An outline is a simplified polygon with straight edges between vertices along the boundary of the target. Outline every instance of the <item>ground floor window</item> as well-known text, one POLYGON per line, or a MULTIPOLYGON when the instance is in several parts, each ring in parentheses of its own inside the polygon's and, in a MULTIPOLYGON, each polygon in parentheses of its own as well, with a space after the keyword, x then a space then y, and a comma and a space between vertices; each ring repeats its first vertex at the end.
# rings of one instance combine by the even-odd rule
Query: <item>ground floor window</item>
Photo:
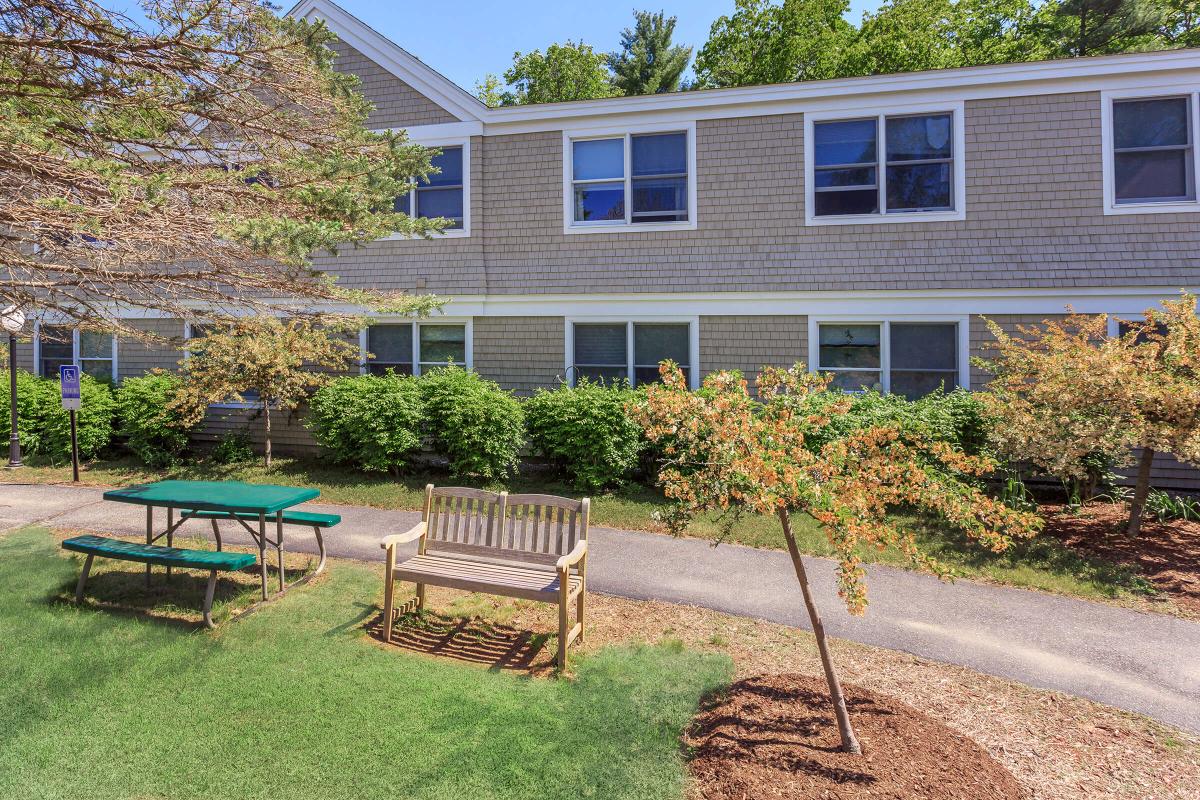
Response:
POLYGON ((594 323, 572 323, 573 338, 572 359, 568 369, 572 385, 582 378, 609 382, 626 380, 632 385, 651 383, 659 380, 659 363, 669 359, 679 365, 690 385, 692 368, 691 322, 598 322, 594 323))
POLYGON ((422 371, 452 364, 470 367, 467 324, 405 322, 401 323, 378 323, 367 328, 363 337, 363 371, 375 374, 385 374, 389 369, 397 374, 408 375, 420 374, 422 371))
POLYGON ((862 321, 838 322, 817 323, 817 344, 813 366, 817 371, 833 373, 832 386, 848 391, 874 390, 902 395, 910 399, 915 399, 943 387, 949 390, 959 385, 959 322, 862 321))
POLYGON ((92 377, 105 380, 116 380, 116 338, 108 333, 77 330, 61 326, 38 325, 37 340, 37 373, 46 377, 58 377, 60 366, 75 364, 92 377))

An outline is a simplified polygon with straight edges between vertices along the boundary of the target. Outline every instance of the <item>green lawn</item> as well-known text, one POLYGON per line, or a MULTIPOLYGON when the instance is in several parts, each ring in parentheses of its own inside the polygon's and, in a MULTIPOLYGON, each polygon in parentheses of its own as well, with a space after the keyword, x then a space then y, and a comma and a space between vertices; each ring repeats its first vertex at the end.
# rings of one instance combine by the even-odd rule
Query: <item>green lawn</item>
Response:
MULTIPOLYGON (((328 575, 211 634, 169 621, 174 608, 158 608, 168 619, 65 604, 78 570, 77 560, 60 556, 54 539, 45 529, 27 529, 0 536, 0 732, 0 798, 275 798, 681 798, 685 771, 678 739, 702 695, 727 683, 733 670, 729 659, 661 645, 609 650, 575 657, 575 679, 533 679, 384 648, 365 637, 361 624, 377 615, 378 573, 368 566, 338 561, 328 575)), ((88 593, 100 601, 119 584, 100 581, 88 593)), ((116 563, 111 569, 138 574, 138 565, 116 563)))
MULTIPOLYGON (((1078 555, 1048 537, 1022 543, 1005 554, 991 554, 934 522, 909 518, 904 520, 915 527, 921 546, 965 577, 1093 599, 1132 600, 1155 594, 1151 585, 1130 569, 1078 555)), ((257 463, 218 466, 202 459, 167 471, 151 471, 132 458, 93 462, 82 476, 85 483, 101 485, 124 485, 168 477, 281 483, 319 488, 324 502, 401 509, 420 509, 424 484, 452 482, 445 474, 414 474, 396 478, 332 468, 316 460, 278 459, 270 472, 257 463)), ((656 489, 635 485, 593 497, 592 523, 596 525, 635 530, 662 531, 655 515, 667 508, 667 502, 656 489)), ((725 541, 761 548, 784 549, 785 544, 775 519, 750 515, 739 522, 725 541)), ((802 551, 827 557, 832 551, 819 523, 807 516, 797 516, 794 526, 802 551)), ((15 473, 0 473, 0 481, 69 482, 70 467, 33 465, 15 473)), ((547 479, 520 477, 503 486, 513 492, 541 492, 570 496, 579 494, 570 485, 547 479)), ((714 518, 696 519, 688 533, 699 538, 718 540, 723 530, 714 518)), ((861 554, 866 562, 906 566, 903 555, 893 550, 878 551, 871 548, 861 554)))

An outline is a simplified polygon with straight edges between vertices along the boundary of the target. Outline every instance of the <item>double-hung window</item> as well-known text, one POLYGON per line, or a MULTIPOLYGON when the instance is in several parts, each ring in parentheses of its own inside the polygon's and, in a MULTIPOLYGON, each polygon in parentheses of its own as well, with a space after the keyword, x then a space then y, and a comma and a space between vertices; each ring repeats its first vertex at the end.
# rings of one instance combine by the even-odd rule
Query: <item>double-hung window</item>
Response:
POLYGON ((859 117, 831 118, 815 114, 806 122, 810 154, 806 167, 808 191, 806 217, 809 224, 959 219, 965 215, 961 107, 926 112, 882 113, 859 117))
POLYGON ((389 371, 404 375, 419 375, 423 371, 451 364, 470 367, 468 325, 436 322, 373 323, 363 334, 363 371, 381 375, 389 371))
POLYGON ((960 384, 960 322, 915 322, 886 320, 878 322, 815 322, 817 347, 811 361, 814 370, 833 374, 832 386, 847 391, 873 390, 895 393, 913 400, 943 387, 949 391, 960 384))
POLYGON ((617 229, 665 229, 694 226, 695 211, 694 162, 694 127, 686 129, 581 137, 564 134, 564 174, 566 179, 564 211, 567 233, 617 229))
POLYGON ((1140 213, 1160 211, 1200 211, 1196 185, 1197 172, 1200 167, 1195 143, 1198 115, 1196 93, 1127 97, 1103 94, 1104 114, 1106 213, 1140 213))
POLYGON ((93 331, 85 331, 56 326, 38 326, 37 343, 37 368, 40 375, 47 377, 58 377, 60 366, 75 364, 84 372, 98 379, 115 381, 117 377, 116 368, 116 340, 112 334, 93 331))
POLYGON ((467 148, 464 144, 437 148, 430 162, 438 171, 416 181, 415 187, 408 193, 397 198, 395 202, 395 210, 416 218, 445 218, 451 222, 445 231, 465 235, 468 227, 468 209, 467 148))
POLYGON ((583 378, 593 381, 628 381, 632 386, 659 381, 659 363, 669 360, 679 365, 690 386, 693 371, 692 322, 578 322, 571 325, 572 343, 569 353, 568 373, 572 384, 583 378))

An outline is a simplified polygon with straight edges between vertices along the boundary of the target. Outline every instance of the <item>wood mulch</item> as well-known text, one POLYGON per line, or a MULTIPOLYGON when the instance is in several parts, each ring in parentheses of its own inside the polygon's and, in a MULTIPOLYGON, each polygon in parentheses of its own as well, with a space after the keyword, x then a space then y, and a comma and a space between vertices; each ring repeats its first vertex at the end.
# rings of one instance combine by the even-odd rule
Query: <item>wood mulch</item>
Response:
POLYGON ((1042 506, 1046 524, 1043 535, 1053 536, 1075 551, 1132 568, 1185 612, 1200 614, 1200 523, 1181 520, 1161 522, 1152 517, 1146 517, 1139 536, 1131 538, 1125 534, 1128 510, 1127 505, 1093 501, 1074 512, 1062 506, 1042 506))
POLYGON ((839 750, 840 740, 824 678, 794 674, 757 675, 737 682, 702 710, 685 736, 685 745, 691 749, 690 771, 694 779, 694 795, 705 800, 747 800, 751 798, 868 800, 1024 800, 1026 794, 1013 776, 974 741, 898 700, 850 684, 843 687, 863 754, 855 756, 839 750))

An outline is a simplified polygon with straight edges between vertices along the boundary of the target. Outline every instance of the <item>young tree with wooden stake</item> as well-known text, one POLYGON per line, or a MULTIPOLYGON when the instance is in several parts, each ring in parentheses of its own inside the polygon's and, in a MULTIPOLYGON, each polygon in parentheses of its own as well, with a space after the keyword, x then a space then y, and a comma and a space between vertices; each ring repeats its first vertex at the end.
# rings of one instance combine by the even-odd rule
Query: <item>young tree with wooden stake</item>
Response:
POLYGON ((1087 459, 1098 452, 1118 466, 1131 464, 1133 450, 1141 450, 1126 533, 1135 537, 1140 531, 1155 452, 1164 452, 1191 463, 1200 463, 1200 327, 1196 296, 1187 294, 1144 312, 1144 321, 1126 321, 1126 331, 1121 336, 1109 337, 1107 315, 1072 314, 1062 321, 1046 320, 1039 326, 1021 326, 1014 337, 989 320, 997 357, 976 363, 996 375, 981 398, 997 422, 990 435, 999 451, 1013 460, 1026 461, 1063 480, 1084 478, 1088 470, 1087 459))
POLYGON ((860 752, 807 573, 791 525, 791 514, 806 512, 822 523, 838 560, 838 593, 853 614, 864 613, 867 602, 860 546, 895 547, 916 566, 946 577, 949 571, 918 548, 913 533, 895 524, 888 512, 901 507, 935 514, 991 550, 1001 553, 1015 538, 1033 536, 1041 522, 1033 515, 1016 511, 984 495, 968 478, 993 469, 992 460, 967 455, 918 431, 891 426, 872 427, 829 442, 815 452, 806 445, 806 436, 849 409, 849 401, 818 404, 822 411, 813 414, 805 402, 815 393, 826 391, 830 378, 808 372, 801 363, 789 370, 765 368, 758 380, 758 400, 751 398, 746 382, 738 373, 720 372, 707 376, 702 392, 690 392, 679 368, 669 363, 662 365, 663 384, 647 388, 644 400, 633 404, 630 412, 665 455, 659 481, 674 504, 667 520, 672 532, 681 533, 695 515, 716 510, 730 528, 742 512, 769 514, 779 519, 816 639, 844 751, 860 752))
POLYGON ((272 464, 272 411, 292 412, 316 389, 356 363, 360 355, 358 343, 349 341, 346 335, 354 323, 320 326, 306 319, 281 320, 273 316, 217 322, 204 336, 190 339, 187 344, 189 356, 183 363, 183 382, 171 407, 185 427, 199 423, 210 404, 230 401, 245 402, 248 394, 256 394, 255 404, 262 417, 264 436, 264 464, 269 469, 272 464))

